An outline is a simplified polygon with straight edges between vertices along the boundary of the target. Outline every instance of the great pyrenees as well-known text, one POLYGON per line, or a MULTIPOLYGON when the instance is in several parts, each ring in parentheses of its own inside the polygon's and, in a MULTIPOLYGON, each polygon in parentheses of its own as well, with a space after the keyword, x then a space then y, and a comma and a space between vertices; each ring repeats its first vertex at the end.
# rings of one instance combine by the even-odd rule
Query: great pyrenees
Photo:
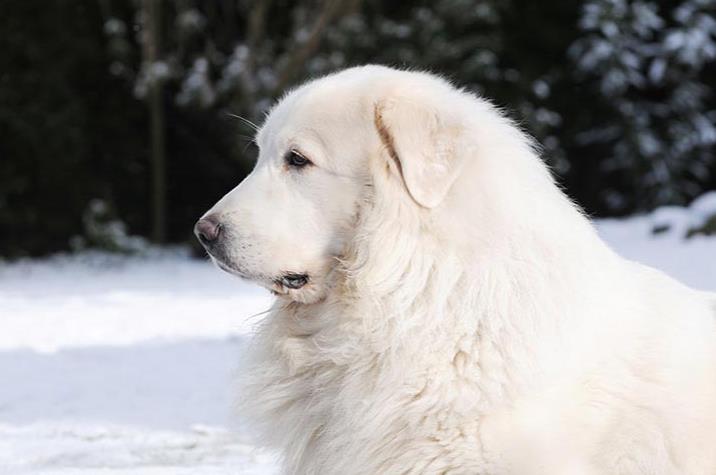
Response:
POLYGON ((716 296, 692 290, 655 270, 619 257, 600 239, 584 214, 561 192, 528 138, 488 102, 433 75, 378 66, 355 67, 310 82, 288 93, 270 112, 255 139, 261 151, 254 171, 204 215, 195 231, 216 264, 226 271, 262 284, 278 297, 256 338, 242 405, 265 444, 281 449, 285 474, 519 474, 578 475, 657 474, 716 475, 716 296))

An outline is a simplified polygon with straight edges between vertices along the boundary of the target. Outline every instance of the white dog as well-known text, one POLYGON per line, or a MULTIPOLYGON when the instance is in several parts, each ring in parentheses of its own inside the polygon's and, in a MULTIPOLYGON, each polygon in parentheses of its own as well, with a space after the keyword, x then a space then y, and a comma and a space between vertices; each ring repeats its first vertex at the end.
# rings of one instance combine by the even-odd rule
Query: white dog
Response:
POLYGON ((261 153, 253 173, 215 205, 196 226, 197 234, 221 269, 267 286, 279 297, 257 338, 245 403, 265 443, 282 449, 285 473, 304 474, 716 474, 716 297, 689 289, 654 270, 620 258, 600 240, 587 218, 558 188, 527 137, 488 102, 429 74, 366 65, 321 78, 290 92, 274 108, 256 136, 261 153))

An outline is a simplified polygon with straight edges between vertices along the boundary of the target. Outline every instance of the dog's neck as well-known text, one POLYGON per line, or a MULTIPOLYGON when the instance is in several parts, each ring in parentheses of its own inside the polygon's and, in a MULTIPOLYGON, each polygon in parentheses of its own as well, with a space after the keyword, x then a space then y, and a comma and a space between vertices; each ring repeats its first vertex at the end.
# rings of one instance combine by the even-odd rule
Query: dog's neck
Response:
MULTIPOLYGON (((539 363, 547 355, 534 355, 531 343, 560 328, 544 326, 543 312, 551 310, 538 307, 538 302, 570 298, 556 294, 545 300, 543 292, 555 290, 554 281, 570 282, 580 270, 574 266, 574 274, 548 275, 553 252, 566 252, 552 234, 542 235, 541 227, 522 229, 523 233, 533 233, 530 240, 523 235, 514 241, 532 242, 532 248, 516 247, 511 236, 495 228, 476 235, 464 218, 445 216, 419 209, 408 203, 372 202, 359 221, 356 236, 333 274, 334 281, 326 299, 316 304, 283 307, 287 317, 280 320, 284 330, 296 337, 310 338, 311 356, 304 361, 311 366, 310 358, 328 359, 340 367, 368 357, 381 361, 382 375, 376 377, 395 381, 406 375, 395 375, 405 368, 391 366, 391 361, 412 361, 415 369, 422 370, 420 362, 440 360, 453 365, 456 371, 479 375, 485 409, 506 400, 525 389, 540 372, 539 363), (467 360, 467 355, 480 355, 483 361, 467 360), (515 366, 515 361, 534 366, 515 366)), ((504 229, 516 229, 513 222, 504 229)), ((546 321, 554 322, 553 314, 546 321)))
MULTIPOLYGON (((556 342, 568 327, 585 325, 575 319, 586 312, 579 307, 581 301, 570 293, 576 280, 584 280, 587 289, 599 271, 585 267, 598 254, 602 255, 601 266, 607 266, 614 255, 599 239, 588 221, 558 188, 550 182, 551 195, 521 202, 508 195, 495 183, 478 184, 483 196, 474 194, 475 184, 467 192, 474 197, 472 202, 459 198, 438 209, 428 210, 417 207, 408 200, 398 201, 374 199, 359 223, 357 236, 343 261, 335 301, 351 306, 345 314, 359 319, 364 341, 373 344, 376 352, 400 352, 417 362, 429 354, 431 361, 437 353, 461 365, 461 354, 482 354, 486 360, 476 363, 485 381, 486 399, 497 401, 528 386, 540 375, 541 363, 548 359, 552 368, 560 348, 553 348, 554 354, 531 354, 540 339, 551 338, 556 342), (565 225, 548 220, 552 214, 573 217, 565 225), (531 366, 514 367, 514 360, 531 366), (554 308, 545 308, 545 302, 555 302, 554 308)), ((375 184, 377 194, 391 182, 375 184)), ((548 173, 537 178, 550 180, 548 173)), ((454 192, 461 193, 459 182, 454 192)), ((397 193, 383 193, 392 197, 397 193)))

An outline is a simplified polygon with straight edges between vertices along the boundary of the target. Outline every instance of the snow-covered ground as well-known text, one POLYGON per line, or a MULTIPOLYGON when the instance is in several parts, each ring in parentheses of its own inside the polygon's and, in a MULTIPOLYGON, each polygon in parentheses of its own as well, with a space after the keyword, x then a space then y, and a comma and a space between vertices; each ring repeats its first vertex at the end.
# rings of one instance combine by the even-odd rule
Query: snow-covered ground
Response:
POLYGON ((246 336, 272 301, 268 294, 257 287, 234 279, 201 260, 193 260, 179 253, 166 252, 146 257, 123 258, 93 254, 14 263, 0 268, 0 473, 94 474, 99 473, 144 474, 275 474, 275 463, 269 454, 262 453, 246 443, 240 422, 231 419, 232 382, 240 372, 241 348, 246 336))
MULTIPOLYGON (((270 297, 262 290, 229 277, 200 260, 192 260, 178 253, 161 253, 151 257, 127 258, 87 255, 0 265, 0 473, 91 474, 268 474, 277 471, 273 456, 249 445, 240 421, 231 419, 232 381, 241 377, 241 351, 250 330, 270 304, 270 297)), ((716 237, 695 237, 685 242, 679 235, 678 224, 685 222, 676 210, 661 212, 624 221, 608 220, 599 222, 600 233, 620 254, 662 269, 691 286, 716 291, 716 237), (655 237, 650 230, 666 216, 673 230, 655 237)))

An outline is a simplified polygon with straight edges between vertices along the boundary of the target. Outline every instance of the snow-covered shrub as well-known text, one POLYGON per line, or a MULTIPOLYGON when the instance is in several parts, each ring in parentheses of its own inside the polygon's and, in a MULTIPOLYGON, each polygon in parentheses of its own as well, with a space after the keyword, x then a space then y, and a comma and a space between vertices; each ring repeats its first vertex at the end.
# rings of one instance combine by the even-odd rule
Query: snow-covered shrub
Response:
POLYGON ((627 197, 615 190, 609 191, 613 208, 628 207, 625 201, 638 199, 639 208, 649 208, 663 204, 685 203, 701 191, 716 160, 716 107, 706 71, 716 58, 716 2, 712 0, 683 0, 670 5, 648 0, 589 0, 584 6, 580 23, 582 35, 571 47, 570 52, 580 74, 594 85, 610 114, 604 120, 593 123, 581 135, 586 145, 602 145, 609 155, 601 167, 616 173, 628 183, 627 188, 637 195, 627 197))
POLYGON ((667 234, 688 238, 698 235, 709 235, 716 234, 716 191, 712 191, 700 196, 687 207, 673 206, 666 206, 658 208, 648 216, 651 223, 652 235, 667 234))
POLYGON ((687 237, 698 235, 712 235, 716 234, 716 191, 712 191, 701 196, 692 202, 689 208, 693 217, 692 225, 687 233, 687 237))
POLYGON ((106 201, 99 199, 90 200, 82 218, 83 226, 83 233, 72 238, 70 242, 71 247, 74 251, 93 250, 100 250, 117 253, 130 254, 146 252, 149 247, 148 241, 142 237, 129 235, 125 224, 118 219, 106 201))

